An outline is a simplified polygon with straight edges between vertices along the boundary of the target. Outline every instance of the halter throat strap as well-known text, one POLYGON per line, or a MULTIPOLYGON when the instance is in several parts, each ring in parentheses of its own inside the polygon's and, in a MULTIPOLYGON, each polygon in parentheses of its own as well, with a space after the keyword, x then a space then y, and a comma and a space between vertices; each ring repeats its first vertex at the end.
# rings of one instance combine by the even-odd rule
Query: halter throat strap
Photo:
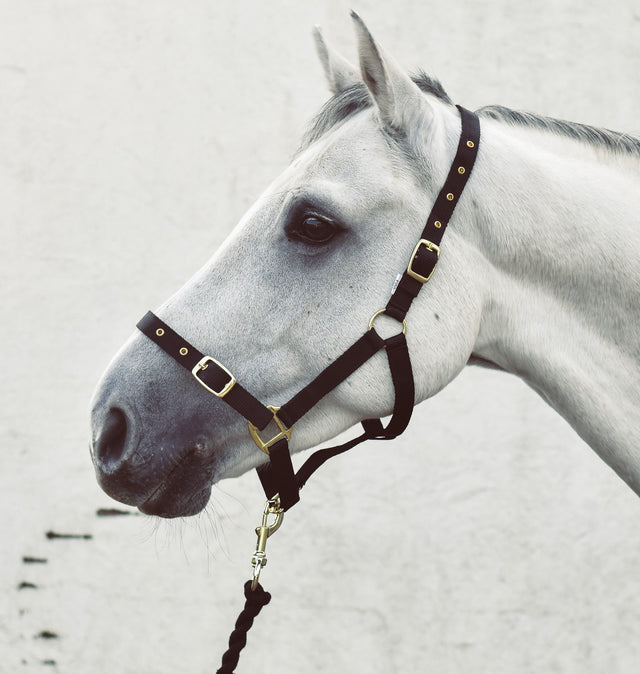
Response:
POLYGON ((137 324, 138 329, 187 370, 210 393, 229 405, 249 421, 252 436, 259 448, 269 455, 271 461, 257 469, 267 499, 279 494, 282 509, 287 510, 299 500, 299 491, 312 474, 326 461, 366 440, 388 440, 396 437, 407 428, 415 402, 414 379, 405 335, 406 329, 405 317, 413 301, 434 273, 440 256, 440 243, 476 161, 480 139, 480 127, 477 115, 457 105, 461 119, 461 133, 455 157, 446 180, 435 201, 424 228, 398 284, 384 309, 373 317, 367 332, 281 408, 265 406, 237 382, 231 372, 213 357, 206 356, 150 311, 137 324), (289 448, 289 440, 293 425, 323 398, 383 348, 387 354, 395 395, 392 418, 385 428, 379 418, 362 421, 364 433, 341 445, 316 451, 296 473, 293 468, 289 448), (385 340, 380 337, 372 325, 381 312, 403 323, 403 332, 385 340), (265 444, 260 440, 256 430, 265 430, 274 419, 281 431, 265 444))

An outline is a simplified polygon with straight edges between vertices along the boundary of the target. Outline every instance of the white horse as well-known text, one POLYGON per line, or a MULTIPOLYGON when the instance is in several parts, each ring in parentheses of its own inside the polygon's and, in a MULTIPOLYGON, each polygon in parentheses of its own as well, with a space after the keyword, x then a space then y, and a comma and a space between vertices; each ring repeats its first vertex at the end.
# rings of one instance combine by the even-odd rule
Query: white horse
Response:
MULTIPOLYGON (((414 369, 417 403, 437 394, 471 361, 493 366, 517 375, 535 389, 636 492, 640 491, 640 138, 494 107, 479 110, 482 138, 477 163, 444 237, 439 267, 409 311, 407 336, 414 369)), ((155 312, 188 340, 225 365, 259 399, 277 406, 290 398, 364 332, 373 313, 385 306, 397 273, 403 271, 454 156, 460 130, 460 116, 439 83, 423 75, 412 80, 378 46, 361 20, 354 15, 361 64, 358 70, 331 49, 316 31, 318 49, 333 95, 309 129, 293 162, 258 199, 212 260, 155 312)), ((195 514, 207 504, 213 482, 243 473, 267 460, 248 435, 245 419, 194 383, 193 378, 138 331, 125 345, 102 377, 92 404, 92 453, 99 482, 111 496, 146 512, 168 517, 195 514)), ((385 355, 379 353, 296 423, 290 447, 295 451, 317 445, 366 418, 390 414, 394 401, 385 355)))

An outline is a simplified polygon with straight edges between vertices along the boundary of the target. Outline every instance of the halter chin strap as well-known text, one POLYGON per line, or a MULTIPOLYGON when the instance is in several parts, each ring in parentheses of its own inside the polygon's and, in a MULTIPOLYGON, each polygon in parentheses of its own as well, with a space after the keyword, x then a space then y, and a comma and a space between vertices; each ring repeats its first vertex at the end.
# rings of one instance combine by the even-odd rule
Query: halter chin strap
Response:
POLYGON ((399 436, 408 425, 415 402, 414 382, 406 338, 406 314, 422 287, 432 276, 439 260, 441 240, 475 163, 480 141, 480 127, 477 115, 457 105, 461 118, 461 133, 456 154, 444 185, 439 193, 406 269, 385 308, 372 318, 367 332, 281 408, 265 406, 238 383, 230 371, 215 359, 202 353, 150 311, 137 324, 138 329, 181 365, 191 372, 194 377, 209 393, 222 400, 248 420, 250 433, 259 449, 269 455, 270 462, 256 469, 268 499, 279 495, 282 508, 286 511, 299 500, 299 491, 313 473, 326 461, 366 440, 387 440, 399 436), (386 352, 395 394, 395 401, 391 419, 385 428, 379 418, 363 420, 363 434, 343 444, 316 451, 295 474, 291 460, 289 442, 293 425, 325 396, 383 348, 386 352), (382 312, 402 323, 403 332, 384 340, 374 329, 375 320, 382 312), (276 423, 277 433, 265 442, 260 435, 272 422, 276 423))

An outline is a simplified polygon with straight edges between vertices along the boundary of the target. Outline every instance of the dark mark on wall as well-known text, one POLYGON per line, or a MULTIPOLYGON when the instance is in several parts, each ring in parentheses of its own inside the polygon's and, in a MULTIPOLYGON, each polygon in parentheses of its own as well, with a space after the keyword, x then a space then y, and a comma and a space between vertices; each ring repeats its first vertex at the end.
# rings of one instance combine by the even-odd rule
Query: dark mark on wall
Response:
POLYGON ((51 640, 55 639, 59 639, 59 635, 49 630, 44 630, 34 636, 34 638, 39 639, 51 640))
POLYGON ((134 515, 138 515, 138 513, 133 511, 129 511, 115 508, 101 508, 96 511, 96 515, 99 517, 125 516, 134 515))
POLYGON ((18 586, 18 590, 29 589, 37 589, 38 586, 35 584, 30 582, 22 581, 18 586))
POLYGON ((48 561, 48 559, 28 556, 23 556, 22 561, 25 564, 46 564, 48 561))
POLYGON ((46 666, 56 666, 56 661, 52 659, 42 660, 42 664, 46 666))
POLYGON ((90 534, 64 534, 58 533, 51 531, 46 532, 46 538, 50 540, 55 539, 67 539, 86 540, 90 540, 94 537, 90 534))

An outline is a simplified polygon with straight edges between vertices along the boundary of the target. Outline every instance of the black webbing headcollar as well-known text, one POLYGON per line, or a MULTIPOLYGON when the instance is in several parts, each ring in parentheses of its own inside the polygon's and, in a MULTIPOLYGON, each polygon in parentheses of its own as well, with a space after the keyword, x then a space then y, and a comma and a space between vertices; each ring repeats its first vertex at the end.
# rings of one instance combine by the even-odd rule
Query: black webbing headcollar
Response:
POLYGON ((351 448, 367 439, 386 440, 397 437, 407 427, 415 403, 413 374, 407 346, 405 317, 413 301, 435 270, 440 254, 439 244, 475 163, 480 139, 479 119, 473 113, 457 105, 461 118, 461 134, 456 154, 444 185, 435 202, 419 240, 412 253, 407 267, 384 309, 376 313, 370 321, 369 330, 310 383, 280 408, 265 406, 239 384, 229 370, 215 359, 202 353, 151 312, 147 313, 136 326, 181 365, 191 371, 196 380, 209 392, 229 405, 248 420, 250 433, 259 449, 269 455, 270 462, 257 470, 268 499, 279 493, 281 507, 286 511, 299 500, 299 491, 311 475, 328 459, 351 448), (386 428, 378 418, 362 421, 363 433, 347 443, 317 451, 294 473, 288 445, 294 424, 316 404, 381 349, 386 351, 395 394, 393 414, 386 428), (380 337, 374 327, 375 319, 383 313, 403 323, 402 333, 386 339, 380 337), (266 442, 258 434, 273 422, 278 428, 276 435, 266 442))

